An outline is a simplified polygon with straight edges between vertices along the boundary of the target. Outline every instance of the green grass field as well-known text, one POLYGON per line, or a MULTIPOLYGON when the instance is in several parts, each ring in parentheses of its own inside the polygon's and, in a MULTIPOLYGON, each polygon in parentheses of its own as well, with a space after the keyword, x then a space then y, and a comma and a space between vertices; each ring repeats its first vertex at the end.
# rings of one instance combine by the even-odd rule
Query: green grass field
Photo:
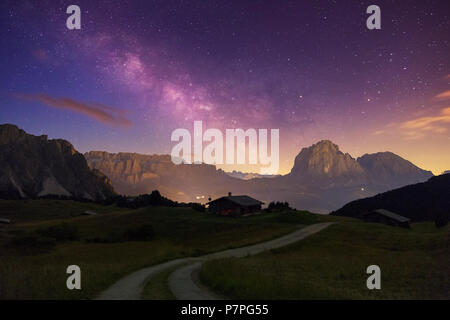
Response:
POLYGON ((0 200, 0 216, 11 218, 15 223, 8 225, 0 225, 0 299, 91 299, 114 282, 132 271, 148 266, 179 257, 196 256, 229 248, 242 246, 267 240, 288 233, 299 226, 322 221, 330 218, 299 211, 288 215, 274 213, 257 215, 238 219, 227 217, 213 216, 186 208, 151 207, 134 210, 122 209, 116 207, 62 200, 28 200, 12 201, 0 200), (38 230, 60 225, 63 222, 78 230, 78 238, 74 241, 50 241, 45 238, 38 238, 38 242, 28 243, 28 238, 38 230), (126 241, 121 236, 131 229, 144 225, 151 225, 154 231, 154 238, 146 241, 126 241), (66 287, 66 267, 73 264, 80 265, 83 289, 70 291, 66 287), (98 216, 78 216, 84 210, 92 210, 98 212, 98 216), (25 244, 17 244, 17 239, 26 239, 25 244))
POLYGON ((203 266, 199 275, 202 282, 213 290, 233 299, 450 299, 450 225, 438 230, 432 223, 413 224, 411 230, 349 220, 331 226, 327 229, 304 240, 289 246, 251 257, 225 259, 206 262, 203 266), (366 286, 366 267, 373 264, 379 265, 381 269, 381 290, 368 290, 366 286))
MULTIPOLYGON (((213 216, 187 208, 150 207, 134 210, 63 200, 30 200, 12 201, 0 200, 0 216, 12 219, 14 223, 0 226, 0 299, 91 299, 118 279, 138 269, 180 257, 194 256, 269 240, 292 231, 300 226, 326 221, 334 221, 338 223, 311 237, 295 244, 252 257, 210 261, 204 264, 200 274, 202 282, 224 296, 239 299, 414 299, 449 298, 450 278, 450 226, 438 230, 432 223, 414 224, 410 230, 360 222, 353 219, 317 215, 305 212, 267 213, 238 219, 226 217, 213 216), (39 236, 37 242, 29 243, 29 236, 62 224, 77 230, 77 237, 68 241, 49 239, 39 236), (366 287, 366 267, 371 264, 380 265, 382 272, 382 291, 369 291, 366 287), (69 291, 66 287, 66 267, 72 264, 80 265, 82 272, 82 290, 69 291), (154 236, 146 241, 130 241, 123 236, 142 225, 151 225, 154 236), (85 209, 98 212, 98 216, 79 216, 85 209), (26 239, 19 244, 18 239, 26 239)), ((171 269, 156 275, 145 289, 143 299, 173 299, 167 284, 171 269)))
POLYGON ((172 272, 184 265, 178 265, 178 266, 170 268, 158 274, 150 279, 146 284, 142 293, 141 299, 145 300, 175 300, 175 297, 171 291, 168 284, 168 279, 172 272))

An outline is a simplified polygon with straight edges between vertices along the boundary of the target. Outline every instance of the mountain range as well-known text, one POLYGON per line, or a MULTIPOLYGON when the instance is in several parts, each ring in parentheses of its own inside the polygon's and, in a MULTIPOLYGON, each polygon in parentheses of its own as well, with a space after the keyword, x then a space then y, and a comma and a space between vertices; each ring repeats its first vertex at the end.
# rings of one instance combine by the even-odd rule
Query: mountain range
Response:
POLYGON ((82 154, 76 151, 69 142, 61 139, 48 140, 47 135, 37 136, 28 134, 14 125, 6 124, 0 126, 0 198, 29 198, 50 195, 56 195, 94 200, 103 199, 115 194, 108 178, 97 170, 91 170, 88 166, 86 160, 82 154))
POLYGON ((49 140, 46 135, 36 136, 28 134, 14 125, 0 125, 0 196, 18 198, 43 196, 53 194, 86 199, 103 199, 115 194, 134 195, 149 193, 157 188, 165 196, 176 201, 189 202, 207 202, 209 198, 216 198, 231 192, 235 194, 246 194, 267 203, 271 201, 288 201, 292 207, 323 213, 338 209, 350 201, 370 196, 406 185, 425 181, 433 176, 431 172, 423 170, 406 160, 390 152, 368 154, 356 159, 349 154, 341 152, 338 146, 330 141, 324 140, 302 149, 295 159, 293 169, 286 175, 248 177, 238 172, 228 173, 209 164, 188 164, 174 165, 169 155, 146 155, 134 153, 110 153, 102 151, 93 151, 82 154, 76 151, 68 141, 57 139, 49 140))
POLYGON ((225 193, 240 185, 245 183, 245 181, 231 177, 222 170, 218 170, 214 165, 202 164, 185 164, 175 165, 172 161, 170 155, 146 155, 134 153, 118 153, 114 154, 100 151, 91 151, 84 154, 90 167, 105 173, 110 178, 115 189, 119 194, 134 195, 149 193, 153 190, 157 189, 165 196, 171 199, 184 202, 199 201, 199 199, 206 199, 208 195, 213 196, 225 193))
POLYGON ((236 178, 213 165, 201 164, 173 164, 169 155, 145 155, 133 153, 119 153, 115 154, 99 151, 92 151, 84 154, 90 167, 105 173, 119 193, 134 195, 149 192, 156 189, 169 198, 179 201, 201 201, 225 195, 229 192, 249 195, 267 203, 271 201, 287 201, 294 207, 324 213, 334 210, 355 199, 370 196, 405 185, 425 181, 433 176, 431 172, 423 170, 406 160, 390 152, 367 154, 357 159, 346 153, 341 152, 338 146, 330 141, 324 140, 302 149, 295 159, 294 165, 289 174, 281 176, 261 177, 249 179, 236 178))
POLYGON ((248 180, 256 178, 272 178, 280 176, 281 175, 276 175, 262 174, 250 172, 250 173, 233 170, 234 171, 228 172, 225 173, 232 177, 245 180, 248 180))

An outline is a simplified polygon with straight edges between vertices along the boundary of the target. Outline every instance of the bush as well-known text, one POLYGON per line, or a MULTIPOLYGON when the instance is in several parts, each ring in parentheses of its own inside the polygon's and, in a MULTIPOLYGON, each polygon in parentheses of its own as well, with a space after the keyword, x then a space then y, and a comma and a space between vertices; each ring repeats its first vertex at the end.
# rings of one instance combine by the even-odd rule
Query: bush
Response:
POLYGON ((136 197, 117 196, 112 200, 108 201, 111 203, 115 203, 118 207, 125 207, 135 209, 143 207, 154 206, 165 206, 169 207, 180 206, 178 203, 171 200, 162 196, 158 190, 154 190, 151 194, 142 194, 136 197))
POLYGON ((40 236, 49 238, 53 238, 57 241, 74 241, 79 240, 79 236, 77 227, 66 223, 61 224, 52 226, 45 228, 41 228, 36 231, 40 236))
POLYGON ((280 202, 276 201, 278 202, 270 202, 267 209, 268 212, 277 211, 287 210, 291 209, 288 203, 289 202, 280 202))
POLYGON ((442 213, 437 215, 436 214, 435 221, 435 225, 437 228, 441 228, 447 225, 448 223, 448 216, 446 214, 442 213))
POLYGON ((148 224, 144 224, 136 228, 133 228, 128 230, 124 233, 124 237, 126 240, 133 241, 145 241, 153 239, 154 235, 154 231, 152 226, 148 224))

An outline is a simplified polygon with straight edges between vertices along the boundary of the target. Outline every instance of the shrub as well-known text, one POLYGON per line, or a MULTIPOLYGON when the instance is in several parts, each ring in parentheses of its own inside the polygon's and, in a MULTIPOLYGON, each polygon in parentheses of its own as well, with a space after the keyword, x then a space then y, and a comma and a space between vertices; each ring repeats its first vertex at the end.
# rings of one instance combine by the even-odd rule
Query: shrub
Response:
POLYGON ((436 214, 435 221, 435 225, 437 228, 441 228, 447 225, 448 223, 448 216, 446 214, 442 213, 437 215, 436 214))
POLYGON ((154 190, 151 194, 142 194, 136 197, 132 197, 118 196, 111 201, 116 203, 117 206, 121 207, 125 207, 135 209, 143 207, 154 206, 167 206, 169 207, 180 206, 178 203, 171 200, 162 196, 158 190, 154 190))
POLYGON ((267 209, 268 212, 277 211, 287 210, 291 209, 288 203, 289 202, 280 202, 276 201, 278 202, 270 202, 267 209))
POLYGON ((148 224, 143 224, 141 226, 127 230, 124 234, 124 239, 131 241, 144 241, 153 239, 154 235, 154 231, 152 226, 148 224))
POLYGON ((57 241, 74 241, 79 240, 78 230, 76 226, 65 223, 60 223, 62 224, 52 226, 45 228, 41 228, 36 231, 40 236, 49 238, 53 238, 57 241))

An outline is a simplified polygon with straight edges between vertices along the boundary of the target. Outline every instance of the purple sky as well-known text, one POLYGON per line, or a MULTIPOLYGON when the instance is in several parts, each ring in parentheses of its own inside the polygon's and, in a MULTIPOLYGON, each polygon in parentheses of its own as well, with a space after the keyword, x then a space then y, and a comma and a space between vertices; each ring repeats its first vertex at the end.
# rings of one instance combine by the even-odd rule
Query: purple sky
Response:
MULTIPOLYGON (((203 120, 205 128, 280 128, 280 173, 287 173, 301 148, 323 139, 330 139, 355 157, 368 152, 391 151, 436 174, 450 168, 450 88, 449 1, 377 1, 221 1, 1 1, 0 6, 0 123, 13 123, 31 133, 70 140, 79 151, 104 150, 112 152, 169 153, 171 149, 170 134, 176 128, 193 129, 193 120, 203 120), (66 29, 66 8, 73 3, 81 7, 82 14, 82 30, 66 29), (366 28, 366 7, 377 3, 381 8, 382 29, 371 31, 366 28)), ((248 167, 226 169, 254 170, 248 167)))

